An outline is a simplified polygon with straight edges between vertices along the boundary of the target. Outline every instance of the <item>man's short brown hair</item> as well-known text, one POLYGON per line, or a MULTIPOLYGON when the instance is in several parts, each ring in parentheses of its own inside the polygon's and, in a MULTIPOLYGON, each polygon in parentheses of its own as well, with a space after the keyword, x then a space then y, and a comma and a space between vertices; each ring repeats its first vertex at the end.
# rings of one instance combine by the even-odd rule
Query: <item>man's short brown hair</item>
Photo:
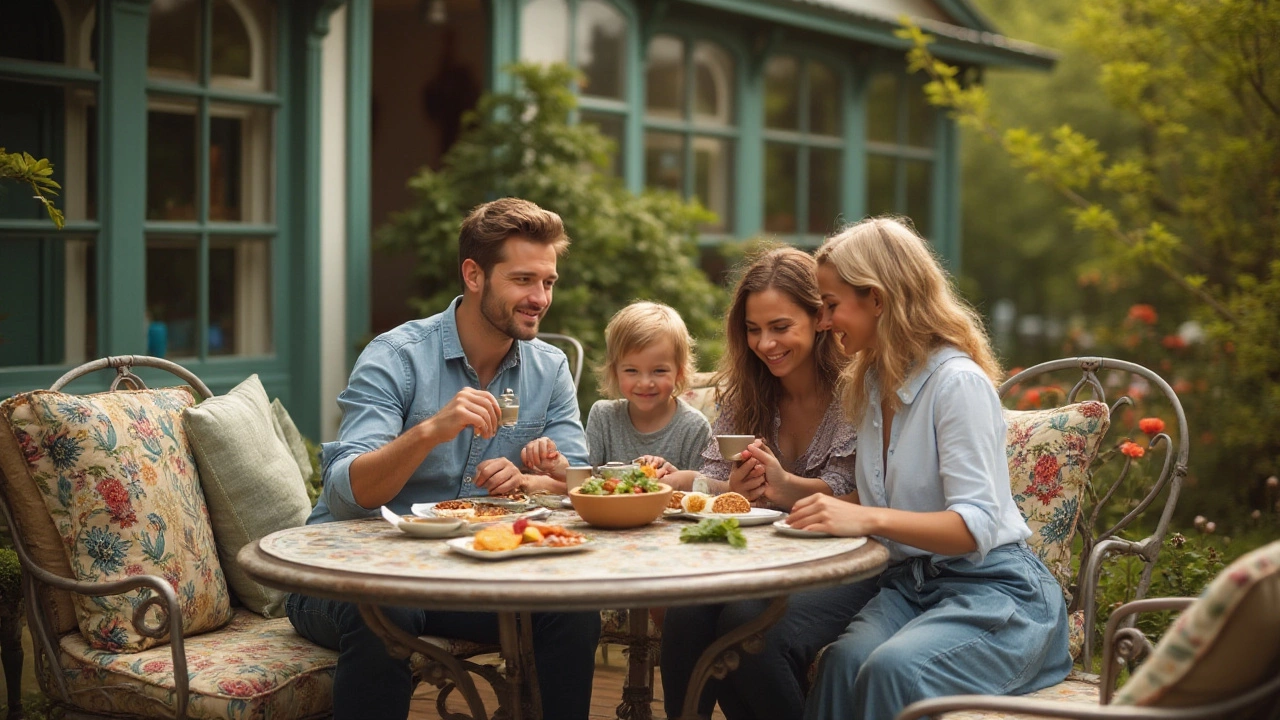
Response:
POLYGON ((529 201, 512 197, 507 197, 482 204, 473 209, 463 221, 459 236, 459 252, 458 257, 459 277, 465 291, 465 282, 462 275, 462 263, 469 258, 480 267, 487 278, 495 265, 502 261, 504 244, 509 237, 518 236, 531 242, 554 245, 558 256, 563 254, 570 242, 564 230, 563 222, 558 214, 544 209, 529 201))

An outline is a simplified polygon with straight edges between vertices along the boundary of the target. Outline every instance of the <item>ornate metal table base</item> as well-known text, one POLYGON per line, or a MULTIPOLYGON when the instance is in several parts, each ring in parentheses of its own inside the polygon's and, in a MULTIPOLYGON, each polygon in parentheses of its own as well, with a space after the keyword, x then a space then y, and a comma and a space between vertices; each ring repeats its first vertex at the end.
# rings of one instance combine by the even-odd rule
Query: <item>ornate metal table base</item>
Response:
POLYGON ((761 615, 718 639, 703 653, 691 675, 681 714, 681 720, 698 720, 697 705, 705 685, 711 678, 722 679, 731 671, 736 669, 740 662, 739 650, 756 654, 764 649, 764 632, 779 620, 785 612, 787 604, 787 596, 783 595, 773 599, 761 615))
POLYGON ((498 613, 501 652, 505 665, 505 674, 494 668, 460 660, 446 650, 412 635, 388 620, 378 605, 360 604, 359 609, 369 628, 385 642, 389 653, 395 657, 406 658, 416 651, 429 660, 423 678, 441 690, 435 703, 441 720, 490 720, 471 676, 471 672, 481 675, 495 691, 499 704, 493 715, 493 720, 541 720, 541 705, 532 651, 532 623, 529 613, 498 613), (468 706, 468 714, 453 713, 446 708, 447 699, 455 688, 468 706))
POLYGON ((629 641, 626 651, 628 659, 628 671, 624 686, 622 700, 616 709, 618 720, 652 720, 653 680, 654 659, 651 646, 653 641, 648 632, 650 612, 648 608, 633 608, 628 610, 629 641))

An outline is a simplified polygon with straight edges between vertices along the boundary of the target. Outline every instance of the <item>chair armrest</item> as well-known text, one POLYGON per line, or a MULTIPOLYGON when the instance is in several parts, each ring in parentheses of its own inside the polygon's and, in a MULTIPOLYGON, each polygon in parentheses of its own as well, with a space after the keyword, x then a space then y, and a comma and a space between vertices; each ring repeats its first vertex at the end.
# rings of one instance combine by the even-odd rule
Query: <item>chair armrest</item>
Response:
MULTIPOLYGON (((186 664, 181 609, 175 592, 167 580, 155 575, 140 575, 109 582, 80 581, 62 577, 39 566, 28 554, 21 538, 15 538, 14 548, 28 582, 39 582, 60 590, 92 597, 119 595, 141 588, 148 588, 155 594, 137 605, 130 620, 133 627, 141 635, 155 639, 169 638, 177 695, 178 717, 184 717, 189 696, 189 681, 186 664), (147 622, 147 614, 153 607, 160 613, 159 622, 153 625, 147 622)), ((0 513, 10 529, 15 527, 12 515, 5 499, 0 496, 0 513)), ((56 679, 65 699, 68 692, 60 672, 56 679)), ((53 646, 46 646, 44 651, 55 658, 53 646)), ((34 603, 29 603, 29 610, 34 613, 40 612, 34 603)))
POLYGON ((1146 655, 1153 648, 1150 642, 1137 628, 1120 626, 1131 616, 1145 612, 1158 612, 1184 609, 1194 602, 1194 598, 1174 597, 1170 598, 1153 598, 1131 601, 1114 610, 1108 620, 1104 635, 1102 654, 1103 665, 1100 682, 1100 700, 1103 705, 1109 704, 1114 690, 1119 668, 1119 661, 1131 662, 1146 655))
POLYGON ((1115 555, 1139 556, 1148 561, 1154 561, 1151 549, 1156 539, 1152 536, 1137 542, 1114 538, 1105 539, 1095 545, 1079 572, 1080 581, 1081 602, 1084 612, 1084 643, 1080 659, 1081 665, 1087 671, 1091 671, 1093 655, 1093 629, 1096 624, 1096 601, 1098 585, 1104 561, 1115 555))

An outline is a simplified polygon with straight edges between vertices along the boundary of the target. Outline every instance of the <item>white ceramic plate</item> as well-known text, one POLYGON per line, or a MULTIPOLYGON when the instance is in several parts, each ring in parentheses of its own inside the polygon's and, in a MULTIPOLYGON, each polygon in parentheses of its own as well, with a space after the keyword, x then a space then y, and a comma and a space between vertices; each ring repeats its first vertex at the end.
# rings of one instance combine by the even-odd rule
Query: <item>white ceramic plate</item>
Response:
POLYGON ((737 518, 740 527, 748 527, 769 524, 784 516, 783 512, 775 509, 761 508, 753 508, 747 513, 730 513, 726 514, 712 513, 681 513, 680 516, 692 520, 700 520, 708 518, 737 518))
POLYGON ((472 531, 462 519, 429 517, 421 520, 407 520, 383 506, 381 510, 383 518, 388 521, 391 525, 407 535, 419 538, 449 538, 468 534, 472 531))
MULTIPOLYGON (((543 518, 551 514, 551 509, 539 507, 534 509, 522 512, 515 512, 482 520, 465 520, 470 527, 474 528, 504 522, 513 522, 518 519, 523 518, 534 520, 543 518)), ((440 517, 434 514, 434 506, 438 503, 418 503, 411 505, 411 512, 415 515, 421 517, 440 517)))
POLYGON ((804 538, 828 538, 833 536, 825 532, 800 529, 791 527, 784 518, 773 523, 773 526, 778 533, 789 536, 804 538))
POLYGON ((474 537, 460 537, 445 542, 449 550, 474 558, 493 561, 510 559, 529 556, 564 554, 583 551, 591 549, 591 543, 589 539, 583 543, 576 545, 560 547, 527 546, 523 545, 515 549, 507 551, 491 551, 477 550, 473 548, 474 537))

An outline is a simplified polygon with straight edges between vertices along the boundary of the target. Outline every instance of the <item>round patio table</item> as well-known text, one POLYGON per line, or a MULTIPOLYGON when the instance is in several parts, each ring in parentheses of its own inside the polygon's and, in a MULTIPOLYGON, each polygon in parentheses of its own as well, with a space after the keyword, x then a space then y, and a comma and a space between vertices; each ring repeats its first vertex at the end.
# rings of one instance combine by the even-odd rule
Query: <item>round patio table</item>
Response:
MULTIPOLYGON (((678 536, 689 521, 665 519, 631 530, 602 530, 585 525, 573 512, 557 512, 545 521, 587 533, 589 549, 580 552, 496 560, 475 559, 449 550, 444 540, 410 538, 380 519, 328 523, 281 530, 244 547, 238 557, 243 568, 260 583, 282 590, 357 603, 365 619, 399 657, 418 651, 447 670, 476 720, 488 717, 467 673, 449 652, 403 631, 385 619, 379 606, 404 606, 435 610, 493 611, 498 614, 501 651, 507 663, 506 696, 498 695, 505 712, 518 719, 540 717, 540 701, 533 672, 530 613, 630 608, 632 633, 646 636, 648 608, 717 603, 768 597, 773 600, 757 619, 720 639, 704 653, 693 673, 682 716, 694 719, 700 691, 711 676, 722 677, 737 665, 738 651, 759 652, 763 632, 783 615, 790 593, 858 581, 883 571, 889 557, 885 547, 867 538, 799 538, 781 535, 768 525, 743 529, 749 545, 738 550, 725 543, 681 543, 678 536)), ((620 717, 649 718, 648 699, 632 697, 619 706, 620 717)), ((637 652, 648 653, 647 643, 632 644, 631 667, 635 675, 637 652)))

